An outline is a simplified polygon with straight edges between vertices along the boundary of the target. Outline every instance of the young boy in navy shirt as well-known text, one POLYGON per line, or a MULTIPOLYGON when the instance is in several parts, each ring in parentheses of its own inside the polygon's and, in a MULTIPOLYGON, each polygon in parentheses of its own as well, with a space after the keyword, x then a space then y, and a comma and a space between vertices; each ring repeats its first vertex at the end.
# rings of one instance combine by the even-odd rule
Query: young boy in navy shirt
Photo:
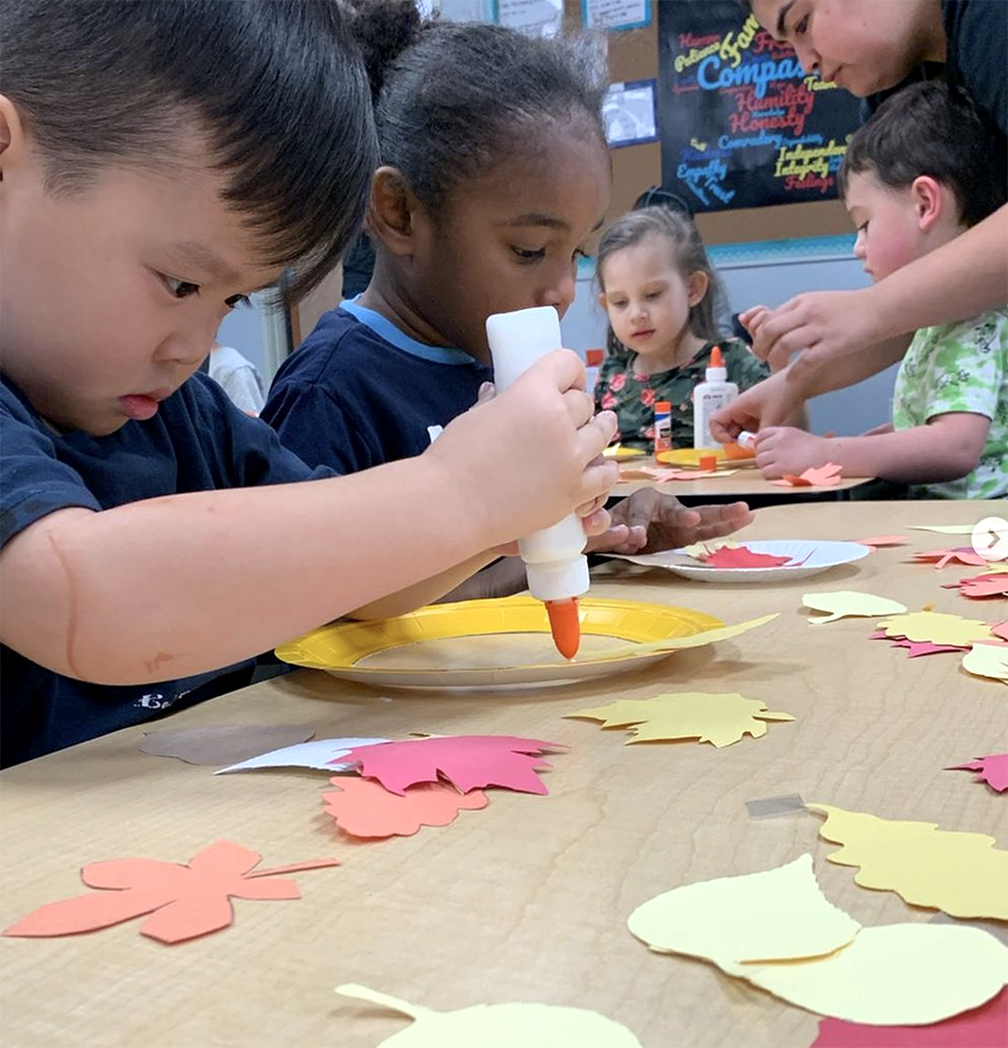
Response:
POLYGON ((248 681, 248 659, 293 636, 351 611, 381 615, 425 603, 497 556, 499 546, 579 508, 590 532, 604 529, 608 517, 597 505, 615 477, 615 466, 595 461, 615 430, 612 417, 593 417, 580 362, 565 350, 544 358, 507 394, 461 418, 421 457, 339 479, 285 452, 268 426, 244 415, 208 377, 196 373, 226 311, 294 266, 294 294, 309 289, 331 269, 358 229, 376 157, 368 81, 337 4, 285 0, 145 0, 141 2, 4 0, 4 73, 0 98, 0 297, 2 301, 0 423, 2 761, 11 764, 131 724, 248 681))

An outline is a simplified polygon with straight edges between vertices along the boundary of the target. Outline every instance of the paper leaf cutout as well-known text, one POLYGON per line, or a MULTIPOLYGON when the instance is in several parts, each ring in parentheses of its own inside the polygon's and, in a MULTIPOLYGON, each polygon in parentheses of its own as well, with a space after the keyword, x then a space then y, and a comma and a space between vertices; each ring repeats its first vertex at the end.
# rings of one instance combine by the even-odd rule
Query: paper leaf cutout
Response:
POLYGON ((938 1022, 976 1007, 995 997, 1004 985, 1008 968, 1008 948, 983 929, 959 925, 905 923, 862 929, 851 944, 826 957, 796 962, 746 966, 746 979, 778 997, 820 1015, 865 1024, 892 1025, 920 1025, 938 1022))
POLYGON ((920 530, 949 535, 972 535, 975 525, 971 524, 962 524, 960 525, 908 525, 908 527, 914 530, 920 530))
POLYGON ((315 730, 309 725, 214 725, 160 730, 144 734, 137 748, 151 755, 171 757, 196 765, 229 765, 279 747, 301 742, 312 738, 315 730))
POLYGON ((991 633, 1002 640, 1008 642, 1008 620, 991 625, 991 633))
POLYGON ((352 749, 346 757, 347 763, 360 764, 360 775, 377 780, 389 791, 403 796, 407 788, 418 783, 439 781, 440 776, 452 783, 462 793, 488 786, 497 786, 522 792, 544 795, 549 791, 535 772, 552 766, 538 757, 540 753, 565 750, 563 746, 539 740, 508 736, 473 736, 438 737, 400 741, 352 749))
POLYGON ((1008 645, 979 643, 973 645, 972 649, 963 657, 962 667, 970 673, 976 676, 980 676, 1008 683, 1008 645))
POLYGON ((889 640, 892 647, 906 648, 908 652, 908 658, 914 658, 926 655, 949 652, 960 652, 969 650, 968 646, 956 645, 937 645, 928 641, 922 642, 912 641, 904 637, 897 638, 888 636, 884 630, 878 630, 868 636, 870 640, 889 640))
POLYGON ((812 610, 826 613, 826 617, 815 617, 808 620, 812 624, 823 624, 835 621, 845 617, 872 617, 908 611, 904 605, 891 599, 854 591, 832 591, 806 594, 802 597, 803 606, 812 610))
POLYGON ((818 1036, 810 1048, 1004 1048, 1008 1041, 1008 988, 982 1006, 940 1022, 922 1026, 886 1026, 870 1025, 829 1018, 820 1020, 818 1036))
POLYGON ((794 717, 785 713, 768 711, 763 701, 745 698, 737 693, 715 694, 693 692, 660 695, 650 700, 618 700, 606 706, 584 710, 565 716, 572 718, 602 721, 604 728, 629 726, 632 737, 626 744, 696 738, 699 742, 710 742, 718 748, 733 744, 747 734, 755 739, 766 735, 766 721, 793 721, 794 717))
POLYGON ((729 476, 739 472, 735 469, 722 469, 710 470, 667 468, 643 466, 621 468, 619 476, 620 481, 639 480, 647 480, 655 484, 659 484, 671 481, 688 481, 713 477, 729 476))
POLYGON ((1008 596, 1008 572, 988 572, 961 579, 956 583, 948 584, 945 588, 959 588, 960 595, 972 599, 982 599, 1008 596))
POLYGON ((741 544, 734 540, 725 538, 718 538, 696 543, 683 547, 680 552, 696 560, 702 560, 709 554, 721 549, 739 549, 741 544))
POLYGON ((86 885, 103 891, 43 905, 5 930, 2 935, 24 937, 52 937, 98 930, 146 914, 152 914, 140 927, 140 933, 169 944, 202 936, 229 926, 234 916, 230 898, 263 899, 296 899, 301 897, 295 881, 272 879, 273 875, 338 865, 337 859, 325 859, 268 870, 252 872, 262 856, 231 842, 222 839, 197 854, 187 865, 143 858, 94 862, 82 867, 81 876, 86 885))
POLYGON ((879 629, 892 639, 903 638, 919 642, 929 641, 934 644, 967 647, 978 641, 993 639, 988 624, 978 620, 969 620, 957 615, 928 611, 920 611, 897 615, 879 622, 879 629))
POLYGON ((449 1012, 437 1012, 355 984, 345 984, 336 988, 336 993, 383 1006, 414 1018, 413 1025, 382 1041, 378 1048, 527 1048, 567 1048, 641 1048, 640 1042, 626 1027, 598 1013, 584 1009, 533 1003, 511 1003, 474 1006, 449 1012))
POLYGON ((987 783, 991 788, 998 792, 1008 791, 1008 753, 1003 753, 976 758, 973 762, 948 767, 944 770, 970 770, 980 773, 974 777, 974 781, 987 783))
POLYGON ((745 546, 740 546, 736 548, 722 548, 700 558, 709 567, 734 569, 741 568, 762 568, 777 567, 790 563, 792 558, 788 556, 778 556, 770 554, 755 552, 745 546))
POLYGON ((868 546, 874 550, 886 547, 893 547, 905 545, 907 542, 906 536, 895 535, 890 536, 875 536, 853 540, 859 544, 868 546))
POLYGON ((440 827, 453 822, 461 810, 478 810, 486 807, 488 800, 483 791, 473 790, 463 795, 452 786, 442 783, 423 783, 409 787, 402 796, 388 791, 377 781, 356 777, 342 777, 329 780, 339 789, 322 794, 323 804, 341 830, 352 836, 371 839, 413 835, 423 826, 440 827))
POLYGON ((1008 919, 1008 851, 994 849, 994 838, 978 833, 939 830, 937 824, 883 819, 867 813, 854 812, 810 802, 807 808, 827 815, 819 834, 826 840, 843 845, 827 858, 840 865, 860 867, 854 882, 866 888, 895 892, 912 905, 942 910, 953 917, 1008 919))
POLYGON ((923 562, 934 562, 936 568, 941 569, 951 562, 969 566, 984 566, 987 562, 984 558, 975 553, 971 547, 958 547, 954 548, 917 552, 913 554, 914 561, 923 562))
POLYGON ((273 750, 218 770, 214 774, 219 775, 242 771, 269 768, 292 768, 297 767, 321 770, 331 773, 344 770, 353 766, 338 764, 339 759, 347 754, 352 748, 388 742, 386 738, 339 738, 315 740, 273 750))
POLYGON ((778 617, 779 613, 774 613, 734 625, 715 628, 684 637, 671 637, 651 642, 632 644, 608 649, 594 657, 590 656, 578 658, 580 662, 610 660, 630 655, 662 651, 672 651, 705 646, 712 643, 733 638, 765 624, 778 617))
POLYGON ((630 932, 657 952, 672 952, 706 959, 732 975, 743 975, 742 963, 815 957, 828 954, 850 943, 861 929, 857 921, 828 902, 821 891, 813 872, 811 855, 805 854, 791 863, 760 873, 708 880, 679 887, 649 900, 634 910, 627 921, 630 932))
POLYGON ((828 463, 821 467, 807 469, 801 475, 785 474, 779 479, 771 481, 774 485, 785 487, 808 487, 812 486, 821 487, 828 487, 838 485, 842 475, 842 468, 834 463, 828 463))

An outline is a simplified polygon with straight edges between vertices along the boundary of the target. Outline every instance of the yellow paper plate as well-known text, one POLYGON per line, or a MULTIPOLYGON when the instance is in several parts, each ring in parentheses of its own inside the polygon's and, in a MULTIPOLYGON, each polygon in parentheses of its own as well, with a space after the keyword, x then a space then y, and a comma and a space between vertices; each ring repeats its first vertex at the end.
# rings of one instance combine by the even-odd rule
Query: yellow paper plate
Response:
POLYGON ((725 464, 729 461, 736 465, 750 462, 755 463, 755 451, 735 446, 719 446, 715 448, 698 449, 694 448, 682 448, 657 453, 656 460, 662 463, 682 467, 698 467, 700 456, 714 455, 719 465, 725 464))
POLYGON ((603 457, 618 460, 616 461, 646 456, 645 450, 629 447, 625 447, 618 443, 606 447, 603 452, 603 457))
POLYGON ((580 601, 582 641, 578 659, 568 663, 554 648, 543 603, 527 595, 500 599, 433 605, 397 618, 373 622, 342 622, 325 626, 276 649, 277 657, 290 664, 323 670, 337 677, 379 685, 414 688, 489 687, 565 682, 629 671, 671 655, 672 651, 627 650, 627 641, 644 645, 675 637, 691 636, 724 625, 719 619, 693 610, 638 602, 588 597, 580 601), (606 648, 622 649, 611 658, 605 658, 606 648))

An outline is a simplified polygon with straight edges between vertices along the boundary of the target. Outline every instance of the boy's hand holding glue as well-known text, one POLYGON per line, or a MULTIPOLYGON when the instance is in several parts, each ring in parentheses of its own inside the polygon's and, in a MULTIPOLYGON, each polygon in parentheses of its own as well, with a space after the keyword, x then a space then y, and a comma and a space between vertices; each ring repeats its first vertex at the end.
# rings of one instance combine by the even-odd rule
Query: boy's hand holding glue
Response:
POLYGON ((800 475, 804 470, 821 465, 832 458, 829 439, 811 434, 793 427, 774 427, 763 428, 755 437, 756 462, 764 477, 771 479, 779 478, 785 474, 800 475))

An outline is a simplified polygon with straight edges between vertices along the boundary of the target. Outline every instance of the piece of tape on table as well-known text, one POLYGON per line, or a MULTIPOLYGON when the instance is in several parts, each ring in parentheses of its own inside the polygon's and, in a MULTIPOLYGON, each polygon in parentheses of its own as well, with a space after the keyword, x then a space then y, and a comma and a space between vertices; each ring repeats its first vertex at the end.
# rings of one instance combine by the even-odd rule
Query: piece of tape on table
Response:
POLYGON ((808 814, 804 802, 799 794, 788 794, 779 796, 759 799, 745 802, 746 809, 751 819, 759 819, 808 814))

